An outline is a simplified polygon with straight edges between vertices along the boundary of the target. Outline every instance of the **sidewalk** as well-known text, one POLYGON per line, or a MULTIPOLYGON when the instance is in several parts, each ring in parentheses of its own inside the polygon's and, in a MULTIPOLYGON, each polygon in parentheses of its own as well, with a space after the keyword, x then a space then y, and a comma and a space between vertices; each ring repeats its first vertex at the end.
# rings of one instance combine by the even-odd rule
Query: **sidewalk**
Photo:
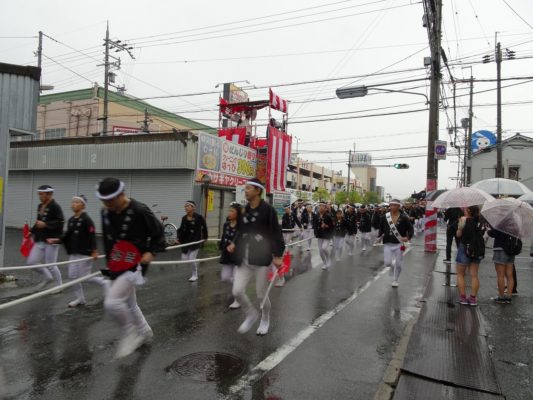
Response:
POLYGON ((533 399, 532 370, 530 364, 533 326, 530 290, 533 270, 526 267, 531 264, 526 251, 516 263, 522 290, 519 297, 510 305, 495 304, 490 299, 496 292, 496 275, 492 261, 492 252, 489 248, 480 268, 480 291, 478 295, 478 307, 461 306, 457 302, 459 293, 455 285, 455 266, 451 266, 451 286, 446 285, 446 267, 441 261, 444 248, 442 240, 445 236, 442 229, 439 233, 439 247, 441 251, 422 299, 423 304, 419 318, 412 332, 393 400, 414 399, 473 399, 477 400, 516 399, 533 399))

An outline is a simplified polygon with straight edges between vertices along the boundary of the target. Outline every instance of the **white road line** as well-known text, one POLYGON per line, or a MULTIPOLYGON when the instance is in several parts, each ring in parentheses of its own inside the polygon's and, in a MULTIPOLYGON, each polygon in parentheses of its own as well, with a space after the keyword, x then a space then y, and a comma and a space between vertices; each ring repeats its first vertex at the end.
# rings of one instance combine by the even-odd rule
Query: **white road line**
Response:
POLYGON ((362 287, 354 292, 351 296, 340 303, 331 310, 323 314, 314 320, 310 325, 303 329, 295 336, 286 343, 282 345, 271 354, 253 368, 249 373, 242 377, 233 385, 229 389, 230 395, 226 398, 231 398, 263 377, 267 373, 279 364, 290 354, 295 350, 307 339, 333 317, 341 311, 363 293, 389 269, 384 267, 379 273, 370 280, 362 287))

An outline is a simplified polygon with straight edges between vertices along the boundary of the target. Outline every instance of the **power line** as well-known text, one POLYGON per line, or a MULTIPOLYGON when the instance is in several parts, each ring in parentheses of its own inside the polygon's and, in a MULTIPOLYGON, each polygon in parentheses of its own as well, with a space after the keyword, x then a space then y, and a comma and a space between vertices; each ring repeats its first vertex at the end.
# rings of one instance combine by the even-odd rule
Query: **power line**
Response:
POLYGON ((47 56, 44 53, 41 55, 48 59, 61 66, 65 69, 78 76, 83 79, 88 81, 92 84, 93 82, 89 79, 80 74, 73 70, 58 62, 47 56))
POLYGON ((513 13, 518 17, 527 25, 532 29, 533 29, 533 26, 530 24, 516 11, 515 10, 506 0, 502 0, 513 12, 513 13))

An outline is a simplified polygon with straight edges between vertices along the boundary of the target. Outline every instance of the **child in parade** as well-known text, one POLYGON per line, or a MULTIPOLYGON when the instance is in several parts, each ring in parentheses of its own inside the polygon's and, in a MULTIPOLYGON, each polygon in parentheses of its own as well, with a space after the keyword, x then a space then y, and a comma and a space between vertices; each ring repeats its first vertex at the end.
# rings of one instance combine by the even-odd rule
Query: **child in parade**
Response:
MULTIPOLYGON (((196 242, 208 239, 208 231, 206 222, 203 216, 197 213, 196 212, 196 204, 194 201, 190 200, 185 203, 184 208, 186 213, 182 218, 180 226, 178 230, 178 244, 184 244, 196 242)), ((198 252, 202 244, 198 243, 193 245, 187 246, 182 248, 182 260, 190 260, 192 264, 191 267, 192 273, 189 282, 194 282, 198 280, 198 262, 193 260, 197 259, 198 252)))
MULTIPOLYGON (((237 263, 235 252, 229 252, 228 247, 235 242, 239 226, 241 211, 241 205, 235 202, 230 204, 228 211, 226 222, 224 224, 221 239, 219 243, 219 249, 221 253, 220 261, 221 267, 221 280, 224 282, 228 282, 232 284, 234 280, 235 270, 237 263)), ((239 303, 235 298, 228 308, 233 309, 241 308, 239 303)))

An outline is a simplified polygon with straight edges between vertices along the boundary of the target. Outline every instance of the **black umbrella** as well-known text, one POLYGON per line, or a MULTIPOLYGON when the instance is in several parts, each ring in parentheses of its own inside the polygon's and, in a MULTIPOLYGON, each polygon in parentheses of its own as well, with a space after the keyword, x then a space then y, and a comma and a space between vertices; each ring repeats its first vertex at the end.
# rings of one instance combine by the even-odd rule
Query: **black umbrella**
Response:
POLYGON ((438 190, 435 190, 427 192, 425 199, 425 200, 430 201, 434 201, 443 193, 447 191, 448 190, 442 189, 438 190))

